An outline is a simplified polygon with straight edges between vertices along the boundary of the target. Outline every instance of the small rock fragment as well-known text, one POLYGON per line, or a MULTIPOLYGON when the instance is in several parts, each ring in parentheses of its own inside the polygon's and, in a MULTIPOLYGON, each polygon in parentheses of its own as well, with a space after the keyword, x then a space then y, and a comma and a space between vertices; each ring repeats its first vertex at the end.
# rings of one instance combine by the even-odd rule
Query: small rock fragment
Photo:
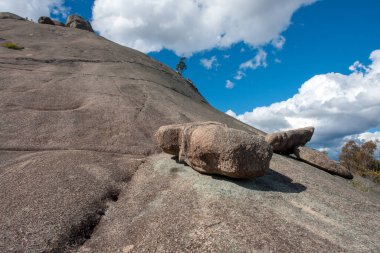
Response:
POLYGON ((343 166, 334 161, 330 159, 323 153, 319 151, 306 147, 298 147, 294 149, 294 153, 298 159, 320 169, 332 174, 340 176, 348 179, 352 179, 354 177, 353 176, 349 170, 343 166))
POLYGON ((287 131, 283 131, 269 134, 264 138, 272 147, 274 152, 285 154, 291 154, 294 148, 298 146, 304 146, 311 138, 314 132, 314 127, 307 127, 305 128, 301 128, 287 131))

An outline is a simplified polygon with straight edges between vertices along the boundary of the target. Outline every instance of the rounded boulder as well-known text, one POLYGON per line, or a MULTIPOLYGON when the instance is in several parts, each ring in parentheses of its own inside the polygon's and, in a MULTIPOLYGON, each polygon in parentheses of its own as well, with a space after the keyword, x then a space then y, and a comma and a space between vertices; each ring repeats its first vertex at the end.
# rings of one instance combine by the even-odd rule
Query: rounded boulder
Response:
POLYGON ((230 128, 221 124, 210 124, 191 127, 187 127, 183 132, 182 141, 179 158, 194 169, 202 173, 209 174, 217 174, 227 176, 233 178, 255 178, 264 175, 268 169, 273 152, 269 144, 260 136, 250 134, 246 132, 230 128))

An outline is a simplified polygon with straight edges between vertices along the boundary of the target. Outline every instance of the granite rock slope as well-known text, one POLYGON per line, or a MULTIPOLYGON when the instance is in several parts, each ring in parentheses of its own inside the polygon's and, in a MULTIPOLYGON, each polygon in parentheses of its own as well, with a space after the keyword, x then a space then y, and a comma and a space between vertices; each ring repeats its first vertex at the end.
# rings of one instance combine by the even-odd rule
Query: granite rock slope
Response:
POLYGON ((379 234, 379 206, 377 200, 366 197, 366 193, 357 190, 345 179, 331 175, 299 161, 275 154, 272 160, 267 174, 254 180, 234 180, 220 176, 209 176, 200 174, 189 167, 179 163, 168 154, 152 156, 142 165, 122 191, 117 202, 107 211, 89 240, 79 248, 79 252, 301 252, 377 252, 380 244, 376 238, 379 234))
POLYGON ((175 161, 168 155, 163 155, 153 139, 154 132, 163 125, 200 121, 216 121, 251 134, 265 134, 230 117, 210 106, 192 84, 164 65, 137 51, 118 45, 92 33, 78 29, 38 24, 18 19, 0 19, 0 38, 23 46, 24 50, 11 50, 0 46, 0 252, 151 252, 155 250, 159 252, 253 252, 257 251, 358 252, 379 251, 380 211, 379 196, 359 190, 347 181, 290 158, 275 154, 272 159, 269 174, 256 180, 240 181, 202 175, 175 161))
POLYGON ((20 20, 25 20, 25 19, 15 14, 7 12, 0 12, 0 19, 5 19, 20 20))

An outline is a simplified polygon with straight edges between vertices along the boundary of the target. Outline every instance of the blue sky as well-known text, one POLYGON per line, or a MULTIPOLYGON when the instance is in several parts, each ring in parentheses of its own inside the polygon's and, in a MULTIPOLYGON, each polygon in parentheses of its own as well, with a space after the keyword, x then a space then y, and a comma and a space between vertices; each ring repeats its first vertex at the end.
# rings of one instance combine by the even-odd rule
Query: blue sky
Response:
MULTIPOLYGON (((349 73, 348 67, 357 60, 367 64, 370 53, 374 50, 380 48, 380 30, 378 26, 380 22, 380 1, 369 0, 365 1, 344 1, 344 7, 341 0, 325 0, 299 10, 295 13, 292 19, 292 24, 282 35, 287 39, 282 51, 275 50, 269 45, 263 48, 268 52, 268 66, 247 72, 246 77, 239 81, 233 79, 239 64, 252 58, 258 50, 240 43, 227 50, 213 50, 200 53, 187 60, 188 68, 184 75, 194 81, 201 92, 207 98, 210 103, 220 110, 225 111, 231 109, 237 113, 241 113, 259 106, 267 106, 275 102, 285 100, 296 94, 299 87, 307 80, 317 74, 322 74, 330 72, 349 73), (200 58, 209 58, 216 55, 220 66, 211 70, 206 69, 200 65, 200 58), (236 84, 232 90, 224 88, 227 78, 236 84), (224 59, 222 55, 230 55, 230 59, 224 59), (245 48, 245 53, 240 53, 240 48, 245 48), (280 59, 282 63, 275 63, 276 58, 280 59)), ((151 53, 150 55, 174 68, 179 57, 167 51, 157 53, 151 53)))
MULTIPOLYGON (((186 55, 188 68, 183 75, 191 79, 206 98, 214 107, 245 122, 268 132, 311 125, 316 125, 315 135, 311 143, 313 147, 327 150, 334 157, 342 144, 347 139, 366 140, 380 138, 380 102, 375 101, 380 95, 380 50, 380 14, 380 0, 347 1, 335 0, 238 0, 233 4, 225 0, 186 0, 182 1, 166 0, 159 2, 136 0, 68 0, 62 1, 47 0, 35 1, 35 5, 23 10, 22 0, 11 1, 0 0, 0 9, 15 12, 20 15, 37 18, 48 10, 50 15, 63 21, 67 14, 76 13, 91 21, 96 31, 101 35, 114 41, 137 49, 147 53, 152 57, 174 68, 180 55, 186 55), (239 70, 243 73, 240 80, 236 78, 239 70)), ((24 5, 34 5, 27 0, 24 5)))

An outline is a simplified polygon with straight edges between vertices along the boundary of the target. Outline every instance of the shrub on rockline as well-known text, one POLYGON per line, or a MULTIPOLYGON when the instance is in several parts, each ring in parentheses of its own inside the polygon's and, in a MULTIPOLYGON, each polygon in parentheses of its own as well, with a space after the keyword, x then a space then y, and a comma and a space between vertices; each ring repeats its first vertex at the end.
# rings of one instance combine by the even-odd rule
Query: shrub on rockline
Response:
POLYGON ((369 177, 375 182, 380 184, 380 171, 368 171, 367 174, 368 178, 369 177))
POLYGON ((16 50, 21 50, 25 48, 13 42, 6 42, 2 44, 1 45, 1 46, 6 48, 16 50))

